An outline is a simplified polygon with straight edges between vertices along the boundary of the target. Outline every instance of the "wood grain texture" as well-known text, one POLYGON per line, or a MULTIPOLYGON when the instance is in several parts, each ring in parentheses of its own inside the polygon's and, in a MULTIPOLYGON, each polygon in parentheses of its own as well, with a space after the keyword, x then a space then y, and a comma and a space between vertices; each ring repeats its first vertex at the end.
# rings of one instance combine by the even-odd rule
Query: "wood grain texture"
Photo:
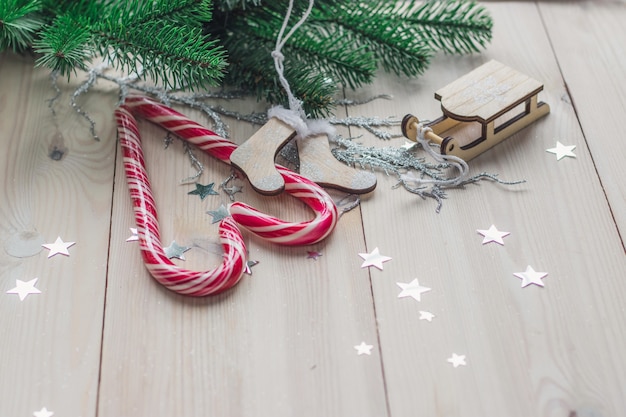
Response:
MULTIPOLYGON (((358 100, 385 92, 394 98, 337 110, 337 115, 403 116, 406 112, 431 121, 442 114, 433 92, 493 58, 545 84, 539 98, 550 104, 551 113, 470 162, 472 173, 495 172, 504 180, 526 179, 524 185, 506 186, 485 182, 449 191, 440 214, 435 213, 435 203, 394 187, 396 180, 378 172, 377 190, 362 197, 361 207, 342 216, 332 238, 310 248, 275 247, 245 233, 251 259, 261 262, 235 288, 217 297, 193 299, 168 292, 147 274, 135 242, 126 242, 134 222, 112 117, 116 94, 104 80, 80 102, 96 121, 100 143, 90 138, 88 125, 66 103, 78 80, 61 84, 63 96, 57 107, 59 133, 44 101, 53 95, 45 71, 34 70, 29 59, 0 54, 0 181, 3 197, 0 201, 0 387, 0 416, 29 416, 45 406, 57 416, 109 417, 198 416, 529 417, 626 416, 626 360, 626 310, 626 258, 622 241, 625 218, 622 158, 625 151, 617 125, 624 104, 623 3, 486 2, 495 20, 494 40, 484 53, 462 56, 437 55, 423 77, 409 80, 381 73, 373 86, 345 95, 358 100), (29 236, 51 242, 58 236, 77 242, 67 257, 46 258, 46 251, 21 259, 10 254, 29 236), (524 271, 527 265, 548 273, 544 286, 523 287, 513 273, 524 271), (19 280, 37 278, 41 292, 22 301, 7 292, 19 280), (382 269, 362 269, 360 254, 377 248, 392 259, 382 269), (476 231, 493 225, 512 234, 504 238, 505 245, 484 244, 476 231), (433 290, 422 295, 422 301, 399 297, 399 285, 414 280, 433 290), (559 160, 545 151, 558 141, 576 145, 576 157, 559 160), (455 368, 446 360, 454 353, 466 355, 468 365, 455 368), (354 347, 363 341, 374 346, 371 356, 357 355, 354 347), (432 322, 419 319, 421 310, 436 314, 432 322), (323 253, 318 260, 307 259, 307 250, 323 253), (60 160, 49 158, 55 147, 60 160)), ((139 122, 165 245, 174 240, 192 248, 178 264, 202 270, 221 262, 216 228, 207 212, 230 200, 223 193, 201 200, 179 181, 194 173, 179 141, 164 149, 164 131, 145 122, 139 122)), ((293 198, 260 196, 243 180, 244 191, 235 197, 281 218, 301 220, 313 215, 293 198)), ((220 184, 230 173, 230 168, 196 151, 206 170, 199 182, 220 184)), ((359 129, 342 132, 369 146, 402 146, 404 138, 382 141, 359 129)), ((230 120, 232 138, 240 144, 259 128, 230 120)), ((228 107, 249 112, 263 107, 253 101, 228 102, 228 107)), ((204 124, 207 120, 187 109, 179 109, 204 124)))
MULTIPOLYGON (((59 415, 94 416, 100 364, 100 353, 107 265, 115 147, 113 141, 96 141, 91 138, 88 128, 67 104, 69 88, 61 82, 63 95, 58 107, 58 131, 45 101, 54 95, 45 71, 33 69, 32 60, 3 54, 0 58, 0 138, 3 150, 0 156, 2 196, 0 203, 0 241, 3 247, 0 253, 1 296, 0 309, 0 387, 0 415, 29 415, 47 405, 59 415), (70 249, 70 256, 57 255, 47 259, 48 249, 24 258, 11 256, 13 245, 29 236, 38 236, 47 243, 54 242, 58 235, 64 240, 77 242, 70 249), (18 296, 5 293, 16 285, 16 280, 28 281, 38 277, 37 286, 42 294, 31 295, 20 302, 18 296), (63 156, 57 161, 49 156, 56 146, 56 157, 63 156)), ((81 102, 98 124, 99 132, 106 137, 113 133, 109 111, 115 97, 100 89, 81 102)))
POLYGON ((395 181, 379 182, 376 196, 363 206, 363 220, 368 249, 378 246, 384 254, 395 257, 382 271, 371 271, 391 415, 396 416, 483 416, 492 415, 525 416, 620 415, 626 408, 620 388, 625 384, 626 367, 619 352, 626 347, 623 326, 624 314, 618 306, 626 291, 624 253, 581 132, 572 105, 560 99, 564 93, 563 81, 535 5, 488 3, 496 24, 493 43, 484 54, 471 58, 437 57, 426 75, 418 81, 381 77, 372 91, 357 93, 357 99, 366 94, 389 93, 395 97, 392 102, 375 102, 364 107, 367 114, 381 116, 410 113, 432 120, 440 113, 432 95, 435 90, 493 57, 545 83, 546 89, 540 96, 552 106, 552 113, 471 162, 472 172, 498 172, 503 179, 527 179, 525 185, 508 187, 487 183, 451 191, 440 215, 434 214, 434 204, 389 188, 395 181), (396 299, 400 291, 395 282, 409 282, 415 278, 431 289, 418 304, 410 299, 396 299), (524 271, 527 265, 549 273, 544 288, 533 286, 522 289, 513 272, 524 271), (579 146, 578 159, 558 161, 544 150, 553 146, 559 136, 579 146), (494 244, 483 246, 475 229, 486 229, 492 224, 511 233, 503 247, 494 244), (468 366, 455 369, 445 360, 454 353, 467 355, 468 366), (419 310, 429 310, 438 316, 430 323, 419 319, 419 310))
POLYGON ((585 144, 592 156, 614 216, 623 240, 626 233, 626 189, 622 179, 626 177, 626 169, 624 163, 626 156, 626 148, 619 139, 624 135, 623 117, 626 106, 626 57, 624 50, 624 43, 626 39, 626 28, 622 23, 626 18, 626 3, 608 4, 602 7, 586 2, 569 5, 554 3, 540 3, 539 8, 552 44, 556 58, 566 80, 569 95, 565 94, 561 99, 571 101, 578 114, 584 135, 585 144))

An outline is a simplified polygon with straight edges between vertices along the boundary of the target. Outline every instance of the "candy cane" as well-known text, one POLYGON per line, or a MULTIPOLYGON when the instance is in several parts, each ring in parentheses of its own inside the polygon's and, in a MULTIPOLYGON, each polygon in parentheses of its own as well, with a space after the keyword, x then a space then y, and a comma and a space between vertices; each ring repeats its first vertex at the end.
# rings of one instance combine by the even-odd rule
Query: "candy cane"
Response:
MULTIPOLYGON (((276 166, 285 181, 285 191, 291 195, 305 202, 315 213, 314 219, 300 223, 288 222, 265 214, 243 203, 234 203, 230 205, 229 210, 232 216, 239 225, 249 230, 253 233, 272 242, 285 245, 307 245, 316 243, 322 240, 332 232, 338 220, 338 211, 330 196, 320 186, 284 167, 276 166)), ((169 107, 144 96, 131 95, 126 98, 125 104, 134 114, 158 125, 187 141, 194 144, 209 154, 226 163, 230 163, 230 156, 237 146, 235 143, 223 138, 169 107)))
POLYGON ((195 296, 202 296, 219 293, 232 287, 239 281, 246 267, 246 248, 240 231, 232 218, 224 218, 219 225, 219 237, 224 250, 223 262, 213 270, 197 272, 177 267, 166 255, 161 244, 156 207, 152 194, 149 178, 146 170, 139 132, 134 118, 124 105, 115 111, 120 142, 123 152, 125 173, 133 205, 141 252, 146 266, 150 273, 156 280, 167 288, 181 294, 195 296))
POLYGON ((277 170, 283 177, 285 181, 285 191, 290 194, 300 199, 310 207, 317 215, 313 220, 297 223, 286 222, 265 214, 241 202, 232 203, 229 207, 229 211, 236 222, 253 233, 274 243, 288 245, 307 245, 316 243, 327 237, 332 231, 338 219, 338 211, 330 196, 318 185, 306 178, 284 167, 276 165, 277 170))

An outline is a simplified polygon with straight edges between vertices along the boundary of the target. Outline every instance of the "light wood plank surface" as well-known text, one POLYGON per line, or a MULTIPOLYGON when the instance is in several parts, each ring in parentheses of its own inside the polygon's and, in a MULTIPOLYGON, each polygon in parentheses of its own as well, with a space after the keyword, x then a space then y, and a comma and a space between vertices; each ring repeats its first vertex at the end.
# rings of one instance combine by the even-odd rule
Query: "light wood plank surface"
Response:
MULTIPOLYGON (((442 113, 433 92, 493 58, 545 84, 539 98, 550 104, 551 113, 470 162, 472 173, 493 172, 505 180, 526 179, 524 184, 509 186, 486 182, 450 190, 438 215, 433 202, 393 187, 397 180, 378 172, 378 189, 363 198, 360 207, 343 215, 332 237, 317 245, 300 248, 269 245, 245 233, 251 260, 259 261, 235 288, 219 296, 200 299, 178 296, 162 288, 144 269, 136 242, 126 242, 134 223, 112 116, 117 94, 105 81, 79 100, 97 124, 99 143, 90 137, 88 124, 66 103, 78 80, 60 83, 63 96, 57 105, 59 133, 45 101, 54 94, 44 70, 34 70, 29 59, 0 54, 0 167, 3 195, 0 205, 0 273, 3 290, 0 294, 0 416, 29 416, 45 407, 57 416, 317 416, 576 417, 626 415, 626 360, 626 310, 626 259, 622 240, 626 218, 623 158, 625 151, 617 124, 624 106, 624 32, 621 23, 626 4, 609 2, 535 3, 518 1, 485 3, 495 19, 494 38, 484 53, 461 57, 437 55, 422 78, 408 79, 381 74, 373 85, 344 95, 361 100, 383 92, 394 98, 337 110, 337 116, 403 116, 407 113, 432 120, 442 113), (548 273, 543 288, 532 285, 523 289, 514 274, 529 266, 548 273), (58 237, 75 242, 68 257, 31 249, 41 240, 51 243, 58 237), (392 258, 382 270, 361 268, 360 254, 376 249, 392 258), (476 231, 493 225, 510 233, 504 245, 484 244, 476 231), (418 300, 399 297, 399 285, 414 280, 431 289, 418 300), (6 291, 37 276, 40 293, 22 300, 6 291), (575 147, 576 158, 557 159, 548 150, 558 141, 575 147), (454 353, 466 356, 467 366, 454 367, 447 360, 454 353), (373 346, 372 355, 357 355, 354 346, 364 342, 373 346), (55 145, 66 152, 58 162, 48 156, 55 145), (433 321, 420 320, 420 310, 435 313, 433 321), (307 258, 307 250, 323 253, 317 260, 307 258), (39 253, 21 258, 29 249, 39 253)), ((191 269, 209 269, 221 261, 216 228, 207 212, 229 201, 224 193, 201 200, 179 181, 194 173, 178 140, 164 150, 164 131, 146 122, 139 122, 158 209, 164 246, 174 240, 192 248, 178 264, 191 269)), ((244 191, 235 197, 282 218, 301 220, 311 215, 302 204, 286 196, 267 197, 257 194, 243 180, 244 191)), ((198 182, 219 184, 230 174, 230 168, 196 151, 206 170, 198 182)), ((341 132, 369 146, 401 146, 403 138, 381 141, 359 128, 341 132)), ((259 127, 230 120, 232 140, 241 143, 259 127)), ((264 106, 253 101, 224 103, 239 111, 263 110, 264 106)), ((199 122, 207 123, 199 113, 180 108, 199 122)))

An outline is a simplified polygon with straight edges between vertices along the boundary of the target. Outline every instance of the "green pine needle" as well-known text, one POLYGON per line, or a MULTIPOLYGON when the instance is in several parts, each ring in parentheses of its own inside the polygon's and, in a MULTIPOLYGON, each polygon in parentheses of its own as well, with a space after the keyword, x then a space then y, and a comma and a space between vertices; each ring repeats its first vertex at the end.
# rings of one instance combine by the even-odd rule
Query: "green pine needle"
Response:
POLYGON ((44 22, 39 13, 41 10, 41 5, 39 0, 24 1, 14 0, 0 0, 0 52, 6 49, 12 49, 14 52, 26 50, 32 44, 36 32, 40 29, 44 22))

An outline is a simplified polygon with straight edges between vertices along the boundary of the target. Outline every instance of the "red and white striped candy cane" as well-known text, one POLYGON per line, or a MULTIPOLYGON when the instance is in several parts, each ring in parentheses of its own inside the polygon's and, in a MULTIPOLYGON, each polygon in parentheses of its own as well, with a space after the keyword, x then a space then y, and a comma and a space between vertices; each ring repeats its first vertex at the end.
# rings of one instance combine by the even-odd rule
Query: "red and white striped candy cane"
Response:
POLYGON ((192 271, 178 267, 167 257, 161 244, 157 212, 144 160, 140 137, 135 118, 124 105, 115 111, 119 136, 124 158, 124 167, 133 205, 141 252, 147 269, 156 280, 167 288, 181 294, 195 296, 204 296, 221 292, 234 286, 240 279, 246 269, 246 247, 240 231, 232 218, 224 218, 219 225, 219 237, 224 250, 223 261, 217 268, 207 271, 192 271))
POLYGON ((309 221, 294 223, 283 221, 263 213, 241 202, 232 203, 229 207, 229 211, 236 222, 255 234, 274 243, 288 245, 307 245, 316 243, 327 237, 332 231, 339 217, 337 208, 330 196, 320 187, 310 180, 280 165, 276 165, 277 170, 283 177, 285 181, 285 191, 306 203, 316 214, 315 218, 309 221))
MULTIPOLYGON (((327 237, 333 230, 338 220, 338 211, 335 204, 325 190, 313 182, 286 168, 277 166, 279 172, 285 180, 285 191, 306 203, 315 213, 314 219, 303 222, 288 222, 263 213, 243 203, 238 202, 230 205, 229 211, 237 223, 260 237, 275 243, 286 245, 307 245, 316 243, 327 237)), ((131 95, 126 98, 125 104, 134 114, 158 125, 196 146, 225 163, 230 163, 230 156, 238 145, 216 134, 169 107, 144 96, 131 95)))

